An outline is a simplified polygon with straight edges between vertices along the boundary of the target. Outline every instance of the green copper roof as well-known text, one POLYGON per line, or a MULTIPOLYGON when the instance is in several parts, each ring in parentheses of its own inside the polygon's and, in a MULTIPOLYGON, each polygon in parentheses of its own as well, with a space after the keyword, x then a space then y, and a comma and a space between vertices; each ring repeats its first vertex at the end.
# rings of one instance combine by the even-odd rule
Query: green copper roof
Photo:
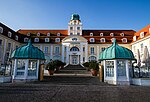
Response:
POLYGON ((135 60, 134 56, 131 50, 128 49, 124 47, 118 45, 116 41, 116 39, 115 39, 112 45, 104 50, 100 55, 99 58, 100 60, 115 59, 124 59, 135 60))
POLYGON ((45 59, 44 53, 39 49, 38 48, 33 46, 30 40, 29 40, 27 45, 23 46, 20 47, 13 51, 11 55, 11 58, 18 59, 45 59))
POLYGON ((78 14, 72 14, 71 20, 80 20, 80 18, 78 14))

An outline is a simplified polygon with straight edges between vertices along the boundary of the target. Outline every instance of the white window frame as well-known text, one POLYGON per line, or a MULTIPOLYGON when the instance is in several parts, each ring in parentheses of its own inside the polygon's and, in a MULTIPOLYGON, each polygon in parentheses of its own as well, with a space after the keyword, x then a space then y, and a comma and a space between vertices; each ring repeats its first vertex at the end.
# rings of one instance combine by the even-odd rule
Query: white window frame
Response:
POLYGON ((103 33, 100 33, 100 36, 103 36, 103 33))
POLYGON ((39 38, 34 38, 34 42, 39 42, 39 38))
POLYGON ((55 38, 55 42, 60 42, 60 38, 55 38))
POLYGON ((92 54, 92 56, 95 52, 95 48, 94 47, 90 47, 90 54, 92 54))
POLYGON ((27 36, 30 36, 31 35, 29 31, 27 34, 27 36))
POLYGON ((101 38, 100 41, 101 42, 106 42, 106 39, 105 38, 101 38))
POLYGON ((45 42, 49 42, 49 38, 45 38, 45 42))
POLYGON ((93 33, 91 31, 90 36, 93 36, 93 33))
POLYGON ((73 27, 71 25, 70 30, 73 30, 73 27))
POLYGON ((124 34, 124 33, 120 33, 120 34, 123 38, 124 34))
POLYGON ((50 36, 50 33, 47 33, 47 36, 50 36))
POLYGON ((90 42, 95 42, 95 39, 94 38, 90 38, 90 42))
POLYGON ((110 33, 110 36, 114 36, 114 33, 110 33))
POLYGON ((111 38, 111 42, 113 42, 115 38, 111 38))
POLYGON ((77 32, 77 35, 80 35, 80 32, 77 32))
POLYGON ((12 37, 12 34, 9 30, 8 33, 8 37, 12 37))
POLYGON ((39 33, 38 31, 37 36, 40 36, 40 32, 39 33))
POLYGON ((55 46, 55 50, 54 48, 55 52, 54 50, 55 54, 60 54, 60 46, 55 46), (57 48, 59 49, 57 53, 56 51, 56 47, 57 48))
POLYGON ((19 41, 18 40, 18 35, 16 35, 15 38, 15 40, 19 41))
POLYGON ((122 42, 125 43, 127 43, 127 38, 122 38, 122 42))
POLYGON ((144 36, 144 32, 141 32, 140 34, 140 38, 143 38, 144 36))
POLYGON ((76 38, 72 38, 72 41, 78 41, 78 39, 76 38))
POLYGON ((60 36, 60 33, 57 33, 57 36, 60 36))
POLYGON ((0 33, 3 33, 3 29, 4 28, 0 27, 0 33))
POLYGON ((28 42, 28 38, 26 38, 28 37, 24 38, 24 42, 28 42))

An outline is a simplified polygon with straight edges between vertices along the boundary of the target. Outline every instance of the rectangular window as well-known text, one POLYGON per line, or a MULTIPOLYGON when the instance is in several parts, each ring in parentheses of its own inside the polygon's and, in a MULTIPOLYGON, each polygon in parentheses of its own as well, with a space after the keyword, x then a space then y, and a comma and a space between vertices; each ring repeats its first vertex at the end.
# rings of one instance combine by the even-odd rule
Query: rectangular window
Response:
POLYGON ((10 51, 11 47, 11 43, 8 43, 8 47, 7 51, 10 51))
POLYGON ((55 49, 55 54, 59 54, 60 52, 59 46, 56 46, 55 49))
POLYGON ((117 62, 118 74, 118 76, 126 76, 126 72, 125 61, 120 61, 122 60, 118 61, 117 62))
POLYGON ((29 76, 36 76, 37 66, 37 61, 35 60, 29 60, 28 75, 29 76))
POLYGON ((0 38, 0 47, 2 44, 2 40, 0 38))
POLYGON ((64 50, 66 53, 66 47, 65 45, 64 50))
POLYGON ((39 42, 39 38, 35 38, 34 41, 35 42, 39 42))
POLYGON ((106 77, 114 77, 114 61, 106 61, 106 77))
POLYGON ((56 42, 60 42, 60 38, 56 38, 55 41, 56 42))
POLYGON ((64 57, 64 62, 66 62, 66 57, 64 57))
POLYGON ((48 47, 45 47, 44 49, 44 53, 48 53, 48 47))
POLYGON ((104 51, 105 49, 105 47, 103 47, 102 46, 101 51, 104 51))
POLYGON ((77 33, 77 35, 80 35, 80 33, 77 33))
POLYGON ((73 27, 70 27, 70 30, 73 30, 73 27))
POLYGON ((80 30, 80 27, 77 27, 77 30, 80 30))
POLYGON ((143 43, 139 46, 141 46, 141 52, 143 52, 143 43))
POLYGON ((73 35, 73 33, 70 33, 70 35, 73 35))
POLYGON ((83 57, 83 62, 85 62, 85 57, 83 57))
POLYGON ((85 52, 85 47, 83 47, 83 52, 85 52))
POLYGON ((94 54, 94 47, 91 47, 90 50, 90 54, 94 54))

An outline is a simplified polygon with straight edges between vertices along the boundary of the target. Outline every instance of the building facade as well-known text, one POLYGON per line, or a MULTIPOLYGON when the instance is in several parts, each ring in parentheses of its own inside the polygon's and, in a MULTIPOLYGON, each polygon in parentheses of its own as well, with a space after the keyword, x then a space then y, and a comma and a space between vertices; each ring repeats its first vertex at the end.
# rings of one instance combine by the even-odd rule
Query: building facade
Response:
POLYGON ((45 55, 46 61, 47 63, 51 60, 60 60, 69 64, 75 65, 94 60, 98 61, 99 59, 99 54, 106 48, 111 45, 114 38, 116 38, 117 41, 119 45, 123 46, 129 49, 131 49, 131 43, 133 39, 132 39, 136 31, 132 30, 99 30, 83 29, 83 27, 82 23, 78 14, 72 14, 71 19, 68 24, 68 29, 64 30, 29 30, 21 29, 15 32, 13 30, 1 23, 0 24, 0 43, 1 53, 0 51, 1 56, 2 56, 0 60, 3 65, 6 60, 8 59, 4 57, 6 53, 8 50, 7 58, 9 55, 9 53, 17 47, 21 45, 25 45, 30 38, 33 44, 33 45, 37 47, 43 51, 45 55))

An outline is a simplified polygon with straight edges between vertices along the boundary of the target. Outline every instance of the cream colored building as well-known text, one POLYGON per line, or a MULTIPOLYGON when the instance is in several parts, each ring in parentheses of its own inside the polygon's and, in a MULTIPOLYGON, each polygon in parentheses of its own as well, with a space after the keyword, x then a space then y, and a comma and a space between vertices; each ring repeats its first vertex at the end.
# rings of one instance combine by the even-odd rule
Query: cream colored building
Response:
POLYGON ((83 27, 82 23, 78 14, 73 14, 68 24, 68 29, 66 30, 27 30, 21 29, 16 32, 12 30, 3 24, 0 24, 0 45, 2 50, 0 52, 2 57, 1 58, 2 62, 4 62, 4 56, 8 50, 9 53, 11 51, 7 48, 9 48, 13 50, 17 47, 26 43, 27 43, 28 39, 31 39, 33 45, 39 48, 45 53, 46 61, 48 62, 51 60, 60 60, 69 64, 75 65, 94 60, 98 61, 99 55, 104 49, 111 45, 114 38, 117 40, 118 44, 127 48, 131 49, 131 44, 133 36, 135 32, 134 30, 99 30, 83 29, 83 27), (11 37, 9 32, 11 32, 11 37))

